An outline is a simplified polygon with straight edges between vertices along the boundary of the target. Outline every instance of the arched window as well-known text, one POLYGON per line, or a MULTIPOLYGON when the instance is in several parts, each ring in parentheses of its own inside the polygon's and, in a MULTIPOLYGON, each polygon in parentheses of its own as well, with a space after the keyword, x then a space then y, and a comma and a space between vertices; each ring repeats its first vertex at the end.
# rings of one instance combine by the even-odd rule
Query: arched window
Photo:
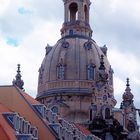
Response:
POLYGON ((73 35, 73 30, 69 30, 69 35, 73 35))
POLYGON ((57 67, 57 78, 60 79, 64 79, 65 67, 61 64, 60 63, 57 67))
POLYGON ((90 108, 90 120, 93 120, 93 117, 95 117, 97 110, 97 106, 98 105, 92 104, 90 108))
POLYGON ((88 80, 94 80, 95 78, 95 66, 94 66, 90 64, 89 66, 88 64, 88 71, 87 69, 88 73, 87 74, 88 80))
POLYGON ((105 110, 105 119, 109 119, 110 117, 110 110, 111 109, 107 108, 105 110))
POLYGON ((78 7, 76 3, 71 3, 69 7, 70 14, 69 19, 70 17, 69 21, 72 22, 77 20, 78 18, 78 7))

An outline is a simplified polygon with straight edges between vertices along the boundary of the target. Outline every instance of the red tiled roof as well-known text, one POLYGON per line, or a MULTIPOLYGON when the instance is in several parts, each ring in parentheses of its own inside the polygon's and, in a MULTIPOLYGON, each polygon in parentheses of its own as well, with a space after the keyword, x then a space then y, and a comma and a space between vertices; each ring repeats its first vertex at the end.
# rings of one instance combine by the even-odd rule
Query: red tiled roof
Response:
POLYGON ((6 107, 4 105, 0 103, 0 113, 7 112, 14 112, 12 111, 6 107))
POLYGON ((9 124, 5 119, 3 115, 2 114, 2 113, 7 112, 13 112, 0 103, 0 140, 17 140, 16 136, 15 135, 15 131, 9 124))
POLYGON ((3 140, 10 140, 8 136, 1 125, 0 126, 0 139, 3 140))
POLYGON ((84 134, 88 136, 89 135, 91 135, 91 132, 85 127, 79 124, 75 124, 76 127, 84 134))
POLYGON ((26 99, 29 103, 33 105, 34 104, 40 104, 40 102, 39 102, 32 97, 26 93, 22 91, 21 90, 21 94, 25 97, 23 98, 27 98, 26 99))
MULTIPOLYGON (((37 127, 39 132, 39 139, 44 140, 47 138, 50 140, 54 140, 56 139, 56 135, 55 134, 49 127, 47 123, 43 121, 43 120, 35 110, 32 106, 34 104, 40 104, 40 103, 30 96, 28 95, 17 87, 15 86, 0 86, 0 103, 1 103, 9 108, 13 111, 18 113, 27 120, 33 125, 37 127)), ((13 134, 11 133, 15 134, 15 132, 12 128, 9 130, 8 131, 9 127, 7 130, 5 129, 8 136, 10 136, 13 134)), ((7 123, 7 122, 3 116, 4 115, 0 115, 0 125, 3 122, 7 123), (1 117, 3 117, 4 121, 1 121, 1 117)), ((10 140, 16 140, 15 136, 14 134, 13 138, 10 137, 10 140)), ((4 124, 2 124, 2 128, 4 125, 4 124)), ((7 125, 7 124, 5 125, 6 127, 7 125)))

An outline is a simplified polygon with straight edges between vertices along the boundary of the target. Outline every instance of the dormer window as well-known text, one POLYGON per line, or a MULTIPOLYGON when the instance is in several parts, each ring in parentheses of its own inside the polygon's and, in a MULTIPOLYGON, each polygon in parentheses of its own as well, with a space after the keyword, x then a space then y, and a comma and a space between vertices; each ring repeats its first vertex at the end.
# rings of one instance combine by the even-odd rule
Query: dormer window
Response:
POLYGON ((57 106, 53 106, 51 109, 54 113, 58 114, 59 110, 58 112, 58 107, 57 106))
POLYGON ((91 64, 89 66, 88 64, 87 71, 87 76, 88 80, 94 80, 95 78, 95 66, 91 64))
POLYGON ((64 65, 63 64, 59 64, 57 67, 57 78, 63 80, 64 79, 65 69, 64 65))

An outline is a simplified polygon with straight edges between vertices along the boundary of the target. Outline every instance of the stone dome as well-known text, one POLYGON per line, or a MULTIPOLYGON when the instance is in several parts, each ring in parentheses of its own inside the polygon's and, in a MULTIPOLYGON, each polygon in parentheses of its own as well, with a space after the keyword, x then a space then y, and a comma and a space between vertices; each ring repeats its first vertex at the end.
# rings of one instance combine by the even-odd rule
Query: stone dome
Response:
POLYGON ((56 45, 52 47, 48 45, 46 48, 46 54, 44 59, 39 70, 38 93, 37 98, 42 98, 48 96, 52 96, 55 94, 86 94, 90 93, 90 89, 94 83, 98 80, 98 73, 100 65, 101 57, 102 54, 104 57, 104 63, 106 70, 106 71, 109 75, 110 71, 110 65, 105 54, 105 51, 101 51, 106 49, 105 48, 105 47, 100 48, 96 43, 94 40, 80 37, 73 37, 75 38, 70 37, 60 39, 56 44, 56 45), (94 69, 93 74, 89 72, 88 71, 90 67, 90 66, 94 69))
POLYGON ((93 112, 92 116, 96 115, 101 117, 105 116, 105 110, 107 106, 109 112, 114 105, 115 107, 116 101, 114 98, 113 91, 113 71, 108 61, 107 56, 107 48, 104 44, 104 46, 100 48, 92 38, 92 31, 90 27, 89 21, 89 17, 90 1, 86 0, 78 1, 80 0, 64 0, 64 22, 61 31, 61 39, 57 41, 56 45, 52 46, 47 45, 45 57, 43 61, 39 70, 38 89, 37 100, 44 104, 58 114, 63 118, 71 122, 84 123, 89 120, 89 109, 92 102, 96 106, 97 110, 93 112), (57 108, 54 111, 53 107, 57 108))

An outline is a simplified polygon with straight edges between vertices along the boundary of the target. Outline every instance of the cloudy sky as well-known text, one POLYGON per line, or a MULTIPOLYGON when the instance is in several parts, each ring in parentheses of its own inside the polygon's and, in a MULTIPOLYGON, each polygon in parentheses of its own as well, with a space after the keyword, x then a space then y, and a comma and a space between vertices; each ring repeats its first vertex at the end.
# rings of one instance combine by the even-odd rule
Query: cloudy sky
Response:
MULTIPOLYGON (((38 70, 42 60, 45 54, 45 47, 47 44, 54 45, 60 37, 60 29, 62 25, 63 21, 63 4, 62 0, 0 0, 0 65, 1 63, 0 72, 0 85, 10 85, 12 81, 16 74, 17 64, 20 63, 21 65, 22 77, 25 83, 24 88, 31 96, 35 97, 37 92, 36 90, 37 88, 38 70)), ((114 70, 114 78, 115 96, 118 101, 118 107, 121 101, 122 95, 125 89, 125 82, 127 77, 129 77, 132 91, 135 96, 135 102, 136 106, 140 108, 140 95, 139 97, 140 91, 140 48, 140 0, 93 0, 92 3, 90 13, 90 20, 91 26, 93 30, 93 38, 99 46, 107 45, 108 49, 108 57, 112 66, 114 70)))

